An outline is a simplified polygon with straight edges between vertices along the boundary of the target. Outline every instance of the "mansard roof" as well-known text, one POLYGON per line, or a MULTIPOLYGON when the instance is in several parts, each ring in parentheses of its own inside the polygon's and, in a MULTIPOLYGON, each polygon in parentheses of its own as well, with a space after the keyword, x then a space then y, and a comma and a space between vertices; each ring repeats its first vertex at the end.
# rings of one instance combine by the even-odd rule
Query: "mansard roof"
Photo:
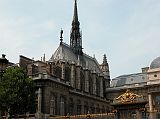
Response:
POLYGON ((134 74, 124 75, 120 76, 113 79, 112 79, 111 83, 111 87, 118 87, 129 86, 133 87, 131 86, 136 86, 143 85, 147 83, 147 74, 145 73, 136 73, 138 74, 134 74))
POLYGON ((99 64, 96 59, 84 53, 83 54, 82 56, 76 55, 73 51, 68 44, 62 43, 61 43, 50 59, 49 61, 52 62, 59 60, 63 60, 70 63, 74 62, 74 63, 78 64, 78 61, 83 68, 88 68, 90 70, 94 70, 98 73, 102 73, 101 72, 99 65, 99 64))

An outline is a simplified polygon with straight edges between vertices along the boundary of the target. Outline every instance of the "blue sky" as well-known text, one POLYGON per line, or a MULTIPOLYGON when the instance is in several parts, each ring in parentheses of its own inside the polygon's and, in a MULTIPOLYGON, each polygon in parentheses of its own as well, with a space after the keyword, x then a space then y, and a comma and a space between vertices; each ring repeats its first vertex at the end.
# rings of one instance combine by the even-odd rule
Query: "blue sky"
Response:
MULTIPOLYGON (((107 54, 107 59, 110 67, 111 77, 113 78, 120 75, 141 72, 141 68, 145 67, 150 65, 151 61, 160 55, 160 0, 78 0, 78 8, 79 20, 81 24, 81 28, 83 35, 83 44, 84 52, 92 57, 94 54, 100 64, 102 62, 103 54, 107 54)), ((19 59, 19 55, 23 55, 36 60, 40 60, 44 53, 46 54, 46 58, 49 59, 59 45, 59 37, 60 29, 63 28, 64 32, 64 42, 69 43, 69 36, 71 27, 71 23, 73 14, 73 8, 74 0, 0 0, 0 54, 5 53, 10 61, 16 63, 19 59)))

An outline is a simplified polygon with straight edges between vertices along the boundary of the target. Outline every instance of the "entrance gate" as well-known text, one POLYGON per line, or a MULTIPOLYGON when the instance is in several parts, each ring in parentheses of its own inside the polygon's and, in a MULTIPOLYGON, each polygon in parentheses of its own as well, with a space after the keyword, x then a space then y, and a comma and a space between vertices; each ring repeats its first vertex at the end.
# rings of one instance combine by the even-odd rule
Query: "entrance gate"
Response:
POLYGON ((130 93, 128 89, 125 93, 114 99, 113 104, 111 105, 113 105, 115 110, 116 116, 117 119, 146 119, 147 115, 146 114, 146 110, 145 105, 148 103, 144 100, 143 96, 141 96, 131 92, 130 93))

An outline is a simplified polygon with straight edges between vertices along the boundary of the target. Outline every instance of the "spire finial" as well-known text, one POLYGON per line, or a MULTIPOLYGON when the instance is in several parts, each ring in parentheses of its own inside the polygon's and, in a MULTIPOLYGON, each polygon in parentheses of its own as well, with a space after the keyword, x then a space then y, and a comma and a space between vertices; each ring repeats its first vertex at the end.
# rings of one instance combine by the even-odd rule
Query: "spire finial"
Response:
POLYGON ((76 22, 77 21, 78 23, 78 15, 77 4, 77 0, 75 0, 74 11, 73 21, 76 22))
POLYGON ((107 60, 106 55, 105 53, 103 59, 103 64, 107 64, 107 60))
POLYGON ((72 27, 70 37, 70 46, 74 53, 78 55, 83 55, 82 46, 82 33, 81 35, 79 26, 80 24, 78 20, 78 15, 77 4, 77 0, 75 0, 74 11, 73 19, 72 23, 72 27))
POLYGON ((63 39, 63 31, 61 27, 60 36, 60 43, 62 43, 63 39))

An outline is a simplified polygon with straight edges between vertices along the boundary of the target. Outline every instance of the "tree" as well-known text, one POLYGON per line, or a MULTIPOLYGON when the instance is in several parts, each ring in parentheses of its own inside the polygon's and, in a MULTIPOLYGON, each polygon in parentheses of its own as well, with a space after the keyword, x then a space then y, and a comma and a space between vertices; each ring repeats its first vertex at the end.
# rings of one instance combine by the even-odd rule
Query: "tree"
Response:
POLYGON ((8 112, 10 116, 20 114, 25 114, 25 116, 27 112, 34 112, 35 110, 35 85, 32 79, 28 78, 27 74, 26 73, 22 68, 16 67, 9 67, 11 68, 7 68, 1 77, 0 82, 0 109, 3 111, 8 112))

